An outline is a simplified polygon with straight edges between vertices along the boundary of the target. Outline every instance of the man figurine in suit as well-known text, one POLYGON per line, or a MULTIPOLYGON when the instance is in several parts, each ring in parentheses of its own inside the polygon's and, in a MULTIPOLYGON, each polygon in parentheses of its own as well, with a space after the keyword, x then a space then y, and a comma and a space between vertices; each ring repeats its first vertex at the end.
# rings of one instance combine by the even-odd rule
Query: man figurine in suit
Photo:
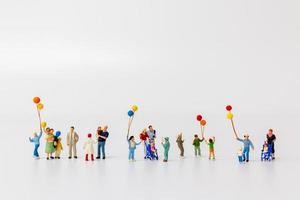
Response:
POLYGON ((70 131, 67 135, 67 145, 69 148, 69 159, 73 158, 72 157, 72 153, 73 154, 75 159, 77 159, 77 156, 76 145, 79 139, 79 138, 78 134, 74 131, 74 127, 73 126, 70 129, 70 131))

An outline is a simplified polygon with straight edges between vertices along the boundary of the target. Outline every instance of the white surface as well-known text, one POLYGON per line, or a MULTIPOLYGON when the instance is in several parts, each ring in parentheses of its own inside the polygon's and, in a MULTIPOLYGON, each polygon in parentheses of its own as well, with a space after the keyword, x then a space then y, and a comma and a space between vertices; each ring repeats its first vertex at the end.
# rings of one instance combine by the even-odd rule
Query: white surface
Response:
MULTIPOLYGON (((298 125, 300 116, 299 75, 299 50, 300 46, 299 5, 298 1, 195 1, 84 1, 0 1, 0 83, 1 87, 0 122, 2 160, 0 166, 0 180, 1 196, 7 199, 53 199, 59 195, 60 199, 72 197, 83 199, 88 193, 92 199, 99 198, 100 193, 107 199, 179 199, 196 197, 210 199, 252 199, 256 198, 279 199, 286 197, 294 200, 300 175, 297 170, 300 160, 297 146, 299 142, 298 125), (44 159, 37 161, 31 160, 32 148, 27 139, 37 128, 37 119, 32 100, 33 96, 40 96, 45 106, 42 115, 51 127, 62 131, 63 143, 69 126, 74 125, 80 134, 79 152, 82 156, 82 144, 88 132, 95 132, 98 125, 109 124, 111 135, 107 146, 108 158, 105 162, 85 163, 81 157, 76 161, 65 160, 48 162, 44 159), (146 125, 153 124, 160 136, 171 136, 171 162, 165 165, 161 162, 141 162, 142 148, 137 149, 137 163, 127 163, 127 146, 125 139, 127 124, 127 112, 132 104, 136 104, 140 107, 131 130, 136 136, 146 125), (195 117, 200 112, 208 122, 206 130, 208 136, 216 136, 216 162, 208 162, 206 157, 196 161, 192 155, 191 137, 199 130, 195 117), (237 127, 240 133, 249 132, 256 148, 250 157, 255 160, 248 165, 238 165, 235 155, 240 144, 233 140, 231 128, 224 107, 228 104, 232 104, 237 127), (266 132, 272 126, 278 138, 276 145, 278 161, 270 163, 259 163, 258 158, 266 132), (181 131, 185 134, 187 157, 183 160, 178 160, 174 137, 181 131)), ((40 150, 44 157, 44 140, 40 150)), ((202 151, 206 154, 207 148, 202 145, 202 151)))

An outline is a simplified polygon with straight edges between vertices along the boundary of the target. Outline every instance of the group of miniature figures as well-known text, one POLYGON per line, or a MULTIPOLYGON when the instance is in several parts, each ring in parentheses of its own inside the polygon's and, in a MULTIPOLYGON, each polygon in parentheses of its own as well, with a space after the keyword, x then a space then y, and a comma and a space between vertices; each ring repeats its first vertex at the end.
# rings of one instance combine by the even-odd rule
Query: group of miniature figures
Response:
MULTIPOLYGON (((34 149, 33 154, 34 158, 38 159, 40 158, 38 150, 40 145, 40 140, 44 131, 46 140, 45 151, 47 160, 54 159, 60 159, 63 148, 61 136, 61 132, 57 130, 54 134, 54 129, 50 128, 42 128, 41 126, 39 134, 35 133, 33 137, 28 139, 34 144, 34 149)), ((128 157, 128 161, 135 161, 135 150, 139 144, 143 144, 144 152, 144 159, 154 160, 158 160, 158 152, 156 146, 157 132, 151 125, 140 133, 139 138, 139 142, 136 142, 134 136, 129 136, 129 131, 126 138, 128 143, 129 152, 128 157)), ((107 126, 97 128, 96 136, 97 140, 94 140, 92 134, 88 133, 85 141, 83 147, 85 151, 85 161, 94 161, 95 150, 93 145, 97 144, 97 155, 96 159, 106 159, 105 149, 106 141, 109 136, 108 127, 107 126)), ((196 134, 194 136, 193 143, 195 156, 201 156, 201 151, 200 144, 204 141, 208 147, 208 156, 209 160, 215 160, 215 155, 214 146, 216 140, 214 136, 206 139, 202 131, 201 138, 196 134)), ((269 161, 275 159, 275 150, 274 143, 276 139, 272 129, 269 129, 261 152, 261 161, 269 161)), ((238 150, 238 158, 239 162, 249 162, 250 149, 254 149, 254 145, 250 139, 248 134, 244 134, 244 138, 240 138, 234 130, 235 138, 244 145, 238 150)), ((71 126, 66 138, 67 142, 69 159, 73 158, 77 159, 77 144, 79 140, 79 136, 74 127, 71 126)), ((163 137, 161 143, 163 150, 163 162, 167 162, 170 148, 170 142, 169 137, 163 137)), ((183 134, 179 133, 176 139, 176 142, 180 153, 180 157, 184 157, 184 143, 183 134)))

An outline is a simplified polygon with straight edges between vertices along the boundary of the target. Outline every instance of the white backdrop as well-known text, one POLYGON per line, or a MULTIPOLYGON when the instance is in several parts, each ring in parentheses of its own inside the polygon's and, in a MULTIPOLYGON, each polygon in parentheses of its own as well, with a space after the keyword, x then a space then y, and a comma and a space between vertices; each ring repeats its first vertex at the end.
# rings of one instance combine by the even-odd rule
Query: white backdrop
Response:
MULTIPOLYGON (((0 1, 0 86, 1 97, 0 112, 1 148, 3 155, 3 162, 1 166, 1 188, 7 189, 4 194, 6 198, 14 190, 16 182, 27 184, 29 189, 18 194, 29 198, 31 189, 37 186, 30 179, 37 169, 44 179, 50 178, 41 169, 47 171, 49 166, 45 160, 39 161, 41 166, 31 162, 32 147, 27 141, 32 132, 38 130, 38 123, 32 100, 33 96, 40 96, 45 106, 42 115, 51 127, 62 132, 63 141, 70 126, 75 126, 80 134, 79 152, 82 157, 82 144, 88 132, 94 133, 98 125, 109 125, 111 134, 107 147, 108 156, 112 161, 105 169, 117 169, 118 165, 127 165, 127 144, 125 140, 128 119, 126 114, 131 105, 137 104, 139 108, 131 132, 136 135, 145 127, 151 124, 157 129, 158 137, 171 136, 171 158, 178 161, 175 136, 182 131, 186 140, 186 156, 192 158, 192 136, 199 131, 195 116, 200 112, 207 121, 207 135, 216 137, 216 156, 228 165, 236 162, 236 152, 240 144, 233 140, 233 135, 230 124, 226 118, 225 105, 232 104, 236 123, 240 134, 249 133, 256 148, 251 158, 258 161, 266 130, 273 128, 278 138, 276 146, 281 167, 269 176, 275 176, 284 173, 287 167, 284 162, 288 162, 290 170, 294 168, 299 161, 298 145, 299 141, 298 122, 300 116, 299 93, 299 52, 300 46, 299 1, 220 1, 176 1, 172 0, 154 1, 73 1, 0 1), (19 165, 24 165, 24 170, 19 171, 19 165)), ((299 176, 298 172, 290 172, 290 176, 273 181, 293 183, 292 173, 296 181, 299 176)), ((176 197, 170 188, 165 188, 166 192, 160 197, 164 199, 176 197)), ((70 167, 76 171, 83 167, 80 163, 84 163, 82 159, 70 167)), ((207 198, 215 191, 207 181, 207 198)), ((278 198, 284 196, 287 187, 273 196, 278 198)), ((188 185, 190 189, 178 189, 191 194, 195 185, 188 185)), ((137 159, 142 160, 142 148, 137 150, 137 159)), ((187 159, 184 165, 193 165, 195 161, 187 159)), ((43 194, 48 182, 42 182, 45 184, 38 194, 43 194)), ((203 173, 212 166, 204 159, 206 167, 203 173)), ((167 170, 177 173, 180 167, 167 170)), ((39 150, 43 157, 44 143, 39 150)), ((233 195, 229 192, 227 198, 239 197, 233 195)), ((276 185, 272 189, 281 188, 285 185, 276 185)), ((206 154, 206 146, 202 145, 202 151, 206 154)), ((78 193, 75 197, 84 197, 83 193, 78 193)), ((139 167, 139 174, 146 174, 139 167)), ((130 189, 125 187, 124 195, 130 189)), ((104 193, 105 197, 109 198, 109 193, 104 193)), ((190 178, 181 177, 188 182, 190 178)), ((254 166, 254 175, 258 171, 254 166)), ((237 181, 235 187, 240 187, 237 181)), ((68 170, 69 165, 63 170, 68 170)))

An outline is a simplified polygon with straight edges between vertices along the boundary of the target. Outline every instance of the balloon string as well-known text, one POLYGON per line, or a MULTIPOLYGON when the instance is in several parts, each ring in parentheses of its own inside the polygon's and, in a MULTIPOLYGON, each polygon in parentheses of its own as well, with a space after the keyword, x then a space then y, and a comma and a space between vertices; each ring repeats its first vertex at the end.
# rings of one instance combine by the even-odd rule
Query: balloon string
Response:
POLYGON ((129 136, 131 126, 134 116, 133 114, 133 116, 129 118, 128 127, 128 131, 127 136, 129 136))
POLYGON ((38 105, 37 107, 37 111, 39 120, 39 125, 41 130, 41 119, 40 112, 38 108, 38 105))
POLYGON ((237 134, 233 120, 232 118, 231 121, 231 122, 234 133, 237 138, 238 138, 237 134))
POLYGON ((204 126, 201 125, 201 121, 200 124, 202 138, 204 138, 204 126))
POLYGON ((203 136, 203 128, 200 122, 201 133, 203 136))

